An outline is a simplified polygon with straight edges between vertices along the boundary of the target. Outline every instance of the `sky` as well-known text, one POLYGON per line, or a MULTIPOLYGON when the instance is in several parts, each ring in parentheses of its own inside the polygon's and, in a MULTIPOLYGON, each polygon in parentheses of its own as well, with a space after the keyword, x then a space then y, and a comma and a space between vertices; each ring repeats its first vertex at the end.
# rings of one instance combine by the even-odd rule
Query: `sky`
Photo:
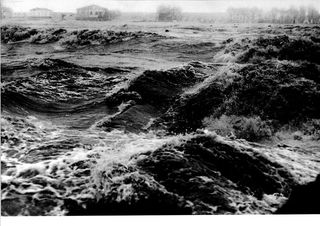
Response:
POLYGON ((267 10, 273 7, 284 8, 288 8, 291 6, 299 6, 303 5, 307 6, 311 5, 315 7, 320 11, 320 0, 173 0, 169 1, 161 0, 1 0, 2 5, 12 8, 16 12, 26 12, 35 7, 47 8, 57 12, 75 12, 77 8, 88 5, 95 4, 112 10, 116 9, 125 12, 155 12, 159 5, 171 5, 180 7, 183 12, 202 12, 206 13, 215 12, 223 12, 229 7, 258 7, 267 10))

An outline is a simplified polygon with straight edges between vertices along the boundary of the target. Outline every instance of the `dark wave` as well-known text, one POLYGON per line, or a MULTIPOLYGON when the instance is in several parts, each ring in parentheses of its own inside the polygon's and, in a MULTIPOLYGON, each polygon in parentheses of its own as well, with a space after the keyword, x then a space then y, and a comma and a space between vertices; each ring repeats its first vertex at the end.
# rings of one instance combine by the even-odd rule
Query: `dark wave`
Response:
POLYGON ((130 72, 132 68, 127 68, 113 67, 115 68, 84 67, 61 60, 57 59, 30 59, 25 62, 14 62, 10 64, 2 65, 2 69, 3 75, 2 79, 4 83, 2 90, 2 105, 3 109, 19 113, 21 110, 38 112, 43 113, 75 113, 103 106, 104 99, 107 93, 120 83, 125 81, 121 74, 130 72))
MULTIPOLYGON (((192 63, 184 68, 165 71, 147 71, 130 83, 127 90, 123 90, 107 99, 107 103, 119 105, 122 101, 127 102, 131 100, 132 105, 153 105, 162 112, 155 122, 154 127, 163 127, 175 133, 182 133, 186 131, 194 131, 202 126, 203 118, 211 116, 216 119, 224 115, 231 115, 251 117, 258 115, 264 120, 272 120, 276 123, 282 125, 292 122, 304 121, 310 119, 318 119, 320 114, 320 87, 318 81, 319 69, 312 64, 302 63, 293 64, 284 62, 267 61, 263 63, 251 65, 228 65, 192 63), (210 78, 206 79, 209 74, 210 78)), ((117 114, 116 121, 122 117, 117 114)), ((127 115, 129 109, 121 115, 127 115)), ((133 113, 131 118, 136 117, 133 113)))
POLYGON ((54 43, 59 41, 64 46, 71 48, 93 45, 110 45, 110 44, 126 42, 130 40, 144 39, 154 41, 152 40, 162 39, 166 37, 156 34, 157 33, 145 32, 114 31, 108 30, 90 30, 86 29, 82 30, 77 30, 69 32, 67 30, 59 28, 57 29, 35 29, 26 27, 14 26, 1 26, 1 41, 4 43, 13 43, 22 41, 37 44, 41 44, 54 43))
POLYGON ((113 108, 118 107, 125 102, 128 106, 121 112, 101 125, 103 128, 123 128, 129 131, 139 131, 146 127, 152 119, 160 117, 177 101, 184 99, 183 95, 188 89, 191 90, 196 85, 204 81, 207 77, 209 73, 215 73, 218 67, 215 65, 211 65, 199 62, 192 62, 187 65, 163 71, 146 71, 129 83, 127 89, 123 89, 118 92, 111 95, 106 98, 106 106, 113 108))
POLYGON ((26 113, 31 111, 41 113, 79 113, 86 110, 99 107, 104 106, 104 99, 98 99, 84 102, 80 104, 57 103, 49 102, 33 96, 29 96, 12 91, 5 91, 1 94, 2 100, 1 106, 3 110, 8 110, 8 111, 20 114, 26 113))
POLYGON ((296 184, 291 174, 282 166, 254 150, 250 150, 240 143, 231 144, 212 135, 195 135, 177 145, 169 144, 155 150, 131 157, 137 164, 128 166, 119 164, 115 164, 113 168, 106 172, 102 170, 99 187, 102 191, 100 200, 88 200, 86 207, 82 207, 73 200, 65 200, 65 207, 71 215, 99 215, 140 214, 232 214, 243 212, 249 212, 254 210, 263 209, 263 195, 268 194, 280 193, 288 196, 292 186, 296 184), (121 196, 121 187, 131 186, 125 196, 121 196), (250 202, 257 204, 250 210, 250 202), (111 178, 120 178, 114 182, 111 178))

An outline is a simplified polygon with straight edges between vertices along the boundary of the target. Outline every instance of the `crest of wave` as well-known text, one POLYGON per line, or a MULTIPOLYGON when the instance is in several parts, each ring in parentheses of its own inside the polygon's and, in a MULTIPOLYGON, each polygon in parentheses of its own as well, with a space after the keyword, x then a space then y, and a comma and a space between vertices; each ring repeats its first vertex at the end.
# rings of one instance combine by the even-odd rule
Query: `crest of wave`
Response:
POLYGON ((117 130, 113 130, 109 135, 112 134, 112 138, 113 142, 106 146, 100 147, 101 148, 99 156, 96 160, 96 164, 94 165, 91 173, 93 177, 95 184, 99 184, 101 177, 101 172, 106 172, 112 170, 114 166, 119 164, 129 166, 134 164, 138 160, 131 157, 133 156, 150 151, 153 151, 159 148, 168 143, 175 145, 179 144, 189 136, 192 135, 182 135, 162 136, 153 132, 136 134, 132 133, 126 133, 117 130))

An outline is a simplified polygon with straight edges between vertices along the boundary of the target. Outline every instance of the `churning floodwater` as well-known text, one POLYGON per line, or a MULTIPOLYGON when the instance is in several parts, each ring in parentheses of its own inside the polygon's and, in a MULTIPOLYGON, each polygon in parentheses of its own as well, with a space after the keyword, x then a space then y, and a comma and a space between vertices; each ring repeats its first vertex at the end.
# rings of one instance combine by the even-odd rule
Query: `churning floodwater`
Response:
MULTIPOLYGON (((185 25, 159 26, 134 24, 113 26, 110 30, 100 28, 95 30, 70 28, 40 28, 9 26, 2 26, 1 103, 1 149, 2 215, 75 215, 140 214, 214 214, 273 213, 286 202, 294 186, 307 183, 315 179, 320 170, 318 146, 312 143, 304 148, 282 144, 255 143, 242 139, 237 139, 233 133, 220 136, 203 124, 203 119, 209 116, 219 118, 223 112, 232 111, 235 115, 247 103, 240 98, 249 94, 238 87, 260 87, 254 79, 246 79, 247 74, 257 76, 275 69, 280 72, 290 70, 289 87, 299 75, 300 65, 283 61, 268 62, 255 71, 257 65, 241 55, 251 45, 262 43, 257 37, 272 34, 267 41, 277 46, 278 41, 292 43, 300 31, 293 28, 287 32, 290 38, 276 35, 280 28, 260 27, 216 26, 189 26, 185 25)), ((313 81, 302 83, 310 88, 309 98, 318 102, 313 67, 310 76, 305 78, 313 81)), ((318 109, 307 107, 306 113, 313 117, 318 109)), ((270 89, 279 88, 274 81, 270 89)), ((267 88, 272 79, 266 79, 267 88)))

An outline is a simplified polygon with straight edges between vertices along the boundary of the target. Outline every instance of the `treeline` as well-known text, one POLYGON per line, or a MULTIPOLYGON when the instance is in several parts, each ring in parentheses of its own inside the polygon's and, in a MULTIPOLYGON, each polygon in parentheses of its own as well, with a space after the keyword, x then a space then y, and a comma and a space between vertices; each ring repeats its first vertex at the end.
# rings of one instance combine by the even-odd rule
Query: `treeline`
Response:
POLYGON ((302 6, 299 8, 291 7, 288 9, 282 9, 274 8, 268 11, 264 11, 260 9, 256 8, 229 8, 227 11, 227 18, 228 22, 247 23, 253 22, 254 23, 290 23, 294 24, 296 23, 315 24, 320 23, 320 15, 316 8, 311 6, 307 7, 302 6))
POLYGON ((2 7, 0 3, 0 17, 1 19, 11 17, 13 13, 13 12, 10 8, 6 7, 2 7))
POLYGON ((182 11, 179 7, 169 6, 162 5, 158 7, 156 15, 158 21, 178 21, 182 19, 182 11))
POLYGON ((119 18, 121 16, 121 12, 118 10, 110 10, 106 9, 102 14, 98 16, 98 19, 103 20, 113 20, 119 18))
POLYGON ((156 21, 196 21, 202 23, 223 23, 227 22, 238 23, 272 23, 295 24, 320 24, 320 14, 316 8, 312 6, 291 7, 287 9, 272 8, 271 10, 267 11, 254 7, 255 8, 230 8, 224 13, 199 14, 199 15, 187 13, 182 13, 181 9, 177 7, 167 6, 163 5, 158 8, 156 14, 156 21))

